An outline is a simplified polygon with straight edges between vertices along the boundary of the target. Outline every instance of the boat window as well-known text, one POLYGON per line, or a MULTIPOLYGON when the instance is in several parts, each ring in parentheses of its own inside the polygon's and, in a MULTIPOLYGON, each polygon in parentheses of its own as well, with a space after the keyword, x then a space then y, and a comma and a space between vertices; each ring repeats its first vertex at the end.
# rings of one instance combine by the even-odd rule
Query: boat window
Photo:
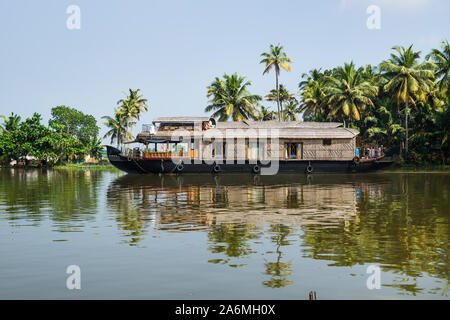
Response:
POLYGON ((212 148, 212 158, 219 159, 225 159, 226 157, 226 142, 214 142, 212 148))
POLYGON ((323 139, 323 145, 327 145, 328 146, 332 144, 331 139, 323 139))
POLYGON ((295 143, 286 143, 286 158, 289 159, 297 159, 297 144, 295 143))

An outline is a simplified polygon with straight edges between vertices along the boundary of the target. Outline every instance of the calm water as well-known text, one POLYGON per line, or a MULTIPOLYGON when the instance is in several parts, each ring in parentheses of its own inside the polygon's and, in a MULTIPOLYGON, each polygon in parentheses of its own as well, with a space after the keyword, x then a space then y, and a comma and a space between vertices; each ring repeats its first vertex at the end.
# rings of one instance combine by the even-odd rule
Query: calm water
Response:
POLYGON ((422 298, 449 299, 450 259, 450 173, 391 173, 356 175, 290 175, 270 177, 236 176, 130 176, 114 171, 19 170, 1 169, 0 174, 0 298, 56 298, 219 299, 306 299, 310 290, 316 291, 318 299, 337 299, 422 298), (66 267, 77 264, 81 269, 81 290, 67 290, 66 285, 66 267), (378 265, 381 269, 381 289, 369 290, 366 285, 368 265, 378 265))

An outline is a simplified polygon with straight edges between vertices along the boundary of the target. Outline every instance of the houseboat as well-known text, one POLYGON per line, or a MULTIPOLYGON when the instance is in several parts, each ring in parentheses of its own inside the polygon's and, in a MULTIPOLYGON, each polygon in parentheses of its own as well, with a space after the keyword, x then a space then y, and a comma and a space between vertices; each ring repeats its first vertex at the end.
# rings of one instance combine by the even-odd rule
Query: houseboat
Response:
POLYGON ((123 150, 107 145, 107 154, 111 164, 123 171, 139 174, 154 173, 172 173, 177 174, 196 173, 211 173, 215 174, 234 173, 248 173, 266 175, 272 175, 282 173, 344 173, 374 171, 386 168, 394 163, 394 159, 379 152, 368 157, 360 156, 359 152, 360 148, 357 130, 343 127, 342 123, 332 122, 304 122, 300 121, 280 122, 275 120, 266 121, 217 122, 211 117, 161 117, 154 119, 151 125, 143 125, 142 131, 137 135, 135 140, 125 142, 123 150))

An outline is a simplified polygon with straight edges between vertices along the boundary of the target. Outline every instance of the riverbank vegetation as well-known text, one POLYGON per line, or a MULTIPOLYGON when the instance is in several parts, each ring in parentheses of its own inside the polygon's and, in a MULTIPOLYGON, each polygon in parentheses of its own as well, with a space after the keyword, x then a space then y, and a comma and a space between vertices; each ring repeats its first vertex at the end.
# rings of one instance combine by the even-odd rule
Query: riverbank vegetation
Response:
POLYGON ((89 157, 97 159, 101 157, 102 148, 101 141, 98 137, 99 128, 95 119, 92 115, 87 115, 76 109, 65 106, 57 106, 52 109, 51 116, 48 125, 42 124, 42 116, 36 113, 22 121, 21 117, 13 113, 7 117, 3 117, 3 122, 0 131, 0 160, 2 165, 10 165, 12 160, 14 164, 26 166, 30 165, 39 166, 44 166, 67 162, 71 160, 82 159, 89 157))
POLYGON ((401 162, 419 164, 431 163, 448 165, 450 158, 450 109, 450 47, 448 41, 443 41, 440 49, 434 49, 424 56, 411 45, 407 48, 394 46, 390 57, 376 65, 357 66, 352 62, 329 69, 315 69, 302 75, 298 84, 299 91, 295 93, 288 91, 285 85, 277 83, 281 68, 289 72, 291 60, 283 51, 283 47, 271 45, 269 53, 262 53, 264 59, 259 62, 265 64, 264 75, 273 68, 276 76, 276 87, 265 96, 266 102, 277 102, 277 111, 272 111, 269 106, 262 105, 263 97, 249 93, 251 83, 244 76, 224 74, 223 79, 217 78, 207 89, 207 96, 210 100, 205 112, 215 111, 211 116, 221 121, 234 120, 238 119, 294 121, 301 119, 305 121, 335 121, 359 130, 363 145, 382 145, 388 147, 397 147, 402 150, 401 162), (239 82, 228 82, 229 77, 239 78, 239 82))

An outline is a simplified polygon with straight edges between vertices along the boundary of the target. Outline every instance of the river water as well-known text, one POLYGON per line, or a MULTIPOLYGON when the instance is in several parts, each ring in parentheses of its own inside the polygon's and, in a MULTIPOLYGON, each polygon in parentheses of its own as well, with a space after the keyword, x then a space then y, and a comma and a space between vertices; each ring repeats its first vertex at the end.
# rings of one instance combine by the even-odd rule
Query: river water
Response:
POLYGON ((107 170, 36 170, 0 169, 0 299, 252 299, 308 299, 308 291, 315 291, 318 299, 449 299, 450 259, 450 172, 389 172, 373 174, 319 175, 240 176, 236 175, 135 176, 107 170), (69 290, 66 283, 71 274, 65 272, 70 265, 78 266, 80 289, 69 290))

